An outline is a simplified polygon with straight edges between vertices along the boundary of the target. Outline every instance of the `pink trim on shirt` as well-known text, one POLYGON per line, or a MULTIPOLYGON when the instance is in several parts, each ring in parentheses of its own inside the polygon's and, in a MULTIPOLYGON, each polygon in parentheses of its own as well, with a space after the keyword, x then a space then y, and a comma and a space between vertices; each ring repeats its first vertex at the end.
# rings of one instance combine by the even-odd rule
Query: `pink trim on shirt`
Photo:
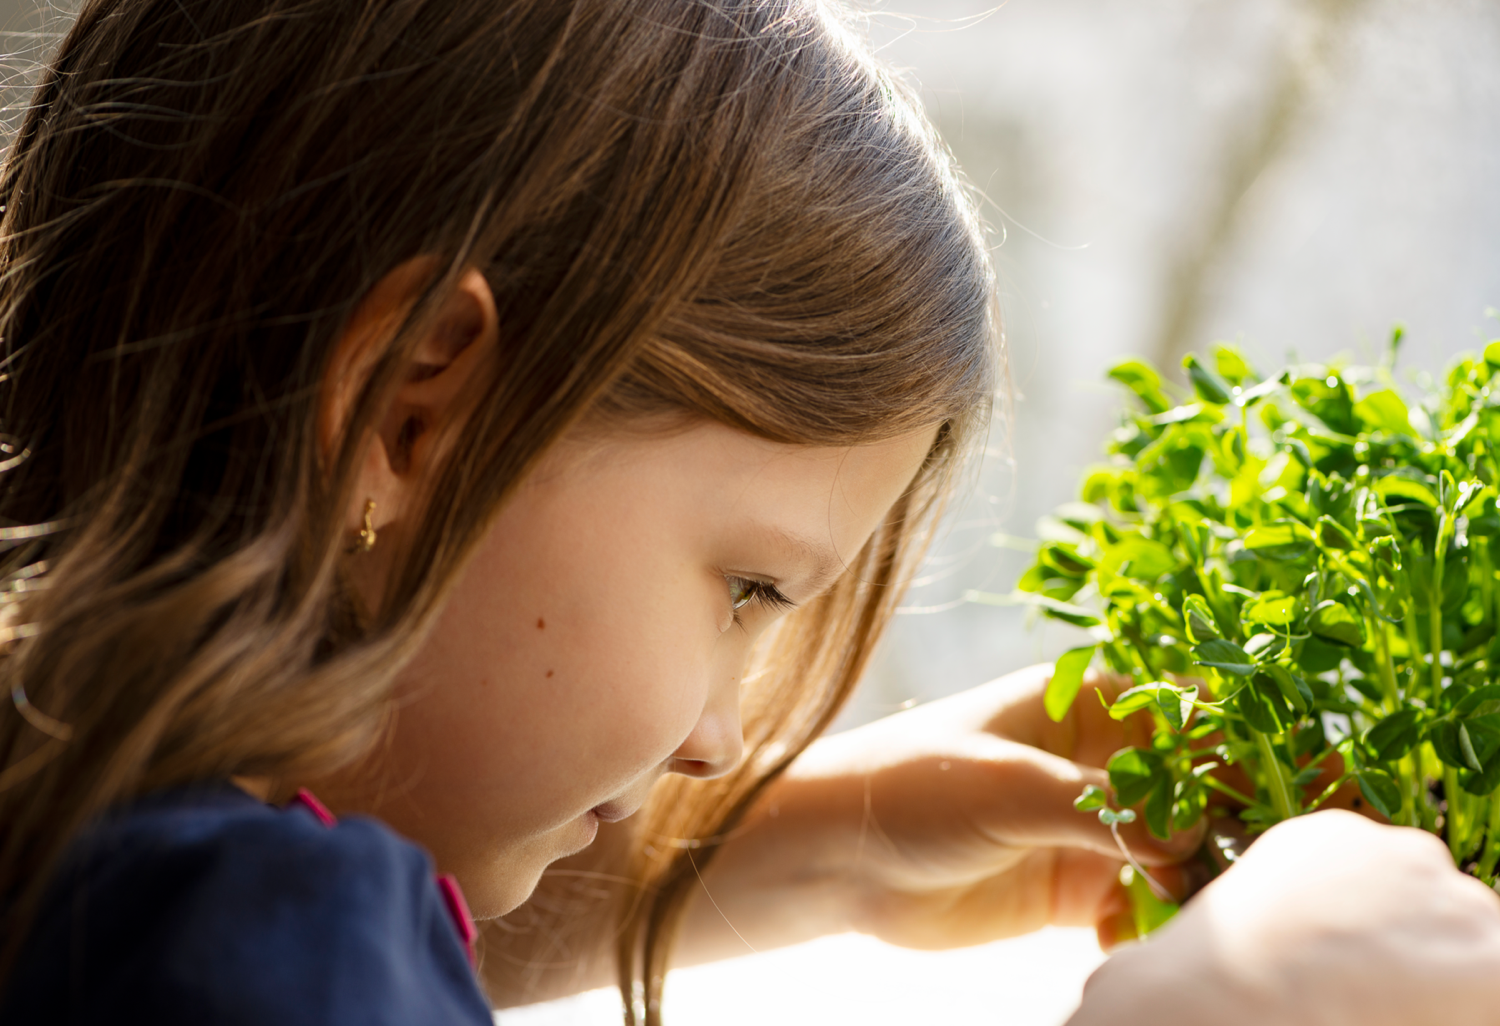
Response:
POLYGON ((452 874, 440 874, 435 878, 445 905, 466 948, 472 966, 477 964, 476 949, 477 930, 458 882, 452 874))
POLYGON ((337 820, 333 813, 324 805, 306 788, 300 788, 294 795, 288 804, 299 804, 303 806, 325 827, 331 828, 336 825, 337 820))
MULTIPOLYGON (((471 966, 477 966, 476 943, 478 932, 457 879, 452 874, 438 874, 436 878, 436 883, 445 906, 466 949, 471 966)), ((306 788, 300 788, 287 805, 302 805, 325 827, 332 828, 338 823, 333 813, 306 788)))

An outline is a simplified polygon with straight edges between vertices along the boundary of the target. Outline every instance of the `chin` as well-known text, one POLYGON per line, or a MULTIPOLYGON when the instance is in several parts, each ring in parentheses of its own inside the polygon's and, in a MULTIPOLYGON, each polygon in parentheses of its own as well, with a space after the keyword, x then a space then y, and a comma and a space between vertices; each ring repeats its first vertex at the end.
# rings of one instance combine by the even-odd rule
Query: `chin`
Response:
POLYGON ((509 862, 496 867, 486 880, 474 882, 473 890, 461 880, 471 914, 476 921, 498 918, 512 912, 526 902, 534 892, 548 863, 528 865, 509 862))
POLYGON ((508 853, 496 861, 486 879, 474 882, 472 894, 469 884, 461 879, 471 913, 476 920, 496 918, 513 911, 528 900, 536 889, 545 870, 556 861, 582 851, 591 845, 597 833, 598 819, 591 814, 584 814, 579 820, 508 853))

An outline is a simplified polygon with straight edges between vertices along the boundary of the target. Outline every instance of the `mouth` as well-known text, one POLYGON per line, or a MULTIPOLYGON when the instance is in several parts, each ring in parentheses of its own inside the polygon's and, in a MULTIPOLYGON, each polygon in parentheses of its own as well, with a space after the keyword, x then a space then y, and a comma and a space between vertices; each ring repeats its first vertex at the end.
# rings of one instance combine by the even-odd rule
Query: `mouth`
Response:
POLYGON ((612 823, 622 821, 638 811, 639 803, 621 799, 617 799, 599 805, 590 810, 590 814, 601 822, 612 823))

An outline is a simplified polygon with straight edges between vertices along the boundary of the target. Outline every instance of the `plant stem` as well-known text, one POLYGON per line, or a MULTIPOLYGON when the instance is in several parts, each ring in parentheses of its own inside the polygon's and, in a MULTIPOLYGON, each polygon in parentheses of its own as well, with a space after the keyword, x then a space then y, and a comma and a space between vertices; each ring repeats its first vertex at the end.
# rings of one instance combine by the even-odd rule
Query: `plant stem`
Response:
POLYGON ((1489 808, 1486 842, 1479 868, 1480 875, 1487 880, 1493 876, 1497 861, 1500 861, 1500 793, 1490 794, 1487 800, 1489 808))
POLYGON ((1347 772, 1327 787, 1318 797, 1304 807, 1304 813, 1309 813, 1316 810, 1322 803, 1332 796, 1349 781, 1354 778, 1354 773, 1347 772))
POLYGON ((1121 625, 1121 631, 1131 644, 1127 647, 1146 675, 1146 681, 1163 679, 1151 664, 1146 655, 1147 645, 1137 626, 1122 620, 1121 625))
POLYGON ((1436 833, 1437 808, 1434 804, 1425 800, 1428 794, 1427 779, 1422 750, 1420 746, 1413 749, 1409 756, 1414 766, 1413 776, 1418 802, 1419 819, 1416 825, 1429 832, 1436 833))
POLYGON ((1205 785, 1249 807, 1258 807, 1260 803, 1218 780, 1210 774, 1202 778, 1205 785))
POLYGON ((1425 781, 1420 754, 1419 747, 1402 760, 1403 767, 1409 763, 1412 770, 1405 775, 1411 807, 1410 819, 1405 825, 1420 827, 1424 826, 1424 812, 1426 807, 1423 800, 1425 781))
POLYGON ((1445 819, 1445 830, 1449 848, 1455 863, 1459 864, 1464 854, 1465 831, 1461 823, 1461 793, 1458 782, 1457 770, 1450 766, 1445 766, 1443 774, 1444 790, 1447 808, 1445 819))
POLYGON ((1444 555, 1442 541, 1443 527, 1439 526, 1439 544, 1435 546, 1430 597, 1430 667, 1432 687, 1431 701, 1435 707, 1441 690, 1442 670, 1440 655, 1442 648, 1442 608, 1444 555))
POLYGON ((1479 579, 1482 599, 1480 603, 1483 617, 1482 624, 1488 626, 1494 623, 1492 606, 1493 594, 1494 570, 1490 552, 1490 539, 1480 535, 1473 542, 1477 551, 1477 561, 1479 565, 1479 579))
POLYGON ((1387 697, 1388 706, 1386 711, 1394 713, 1400 708, 1401 698, 1390 654, 1389 641, 1386 624, 1376 615, 1369 618, 1377 644, 1377 655, 1380 678, 1387 697))
POLYGON ((1422 664, 1422 646, 1416 626, 1417 616, 1415 609, 1415 603, 1413 600, 1406 610, 1402 620, 1404 630, 1411 653, 1410 660, 1411 676, 1409 693, 1416 693, 1419 689, 1419 668, 1422 664))
POLYGON ((1280 820, 1292 818, 1295 814, 1290 786, 1283 767, 1275 753, 1269 736, 1250 728, 1259 752, 1268 790, 1274 811, 1280 820))
MULTIPOLYGON (((1387 713, 1395 713, 1401 706, 1401 697, 1390 653, 1390 645, 1387 624, 1377 615, 1369 618, 1376 642, 1379 675, 1387 698, 1387 713)), ((1413 826, 1418 824, 1420 816, 1419 808, 1421 780, 1420 765, 1414 778, 1404 773, 1402 821, 1404 825, 1413 826)))

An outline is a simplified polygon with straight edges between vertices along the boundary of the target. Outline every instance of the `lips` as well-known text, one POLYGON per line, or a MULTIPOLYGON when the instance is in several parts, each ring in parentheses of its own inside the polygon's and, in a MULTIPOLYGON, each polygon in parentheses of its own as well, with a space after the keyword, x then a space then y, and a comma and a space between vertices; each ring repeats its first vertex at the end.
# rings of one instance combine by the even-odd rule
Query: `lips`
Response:
POLYGON ((612 823, 621 821, 634 814, 639 809, 639 803, 622 800, 614 800, 595 807, 590 812, 602 822, 612 823))

